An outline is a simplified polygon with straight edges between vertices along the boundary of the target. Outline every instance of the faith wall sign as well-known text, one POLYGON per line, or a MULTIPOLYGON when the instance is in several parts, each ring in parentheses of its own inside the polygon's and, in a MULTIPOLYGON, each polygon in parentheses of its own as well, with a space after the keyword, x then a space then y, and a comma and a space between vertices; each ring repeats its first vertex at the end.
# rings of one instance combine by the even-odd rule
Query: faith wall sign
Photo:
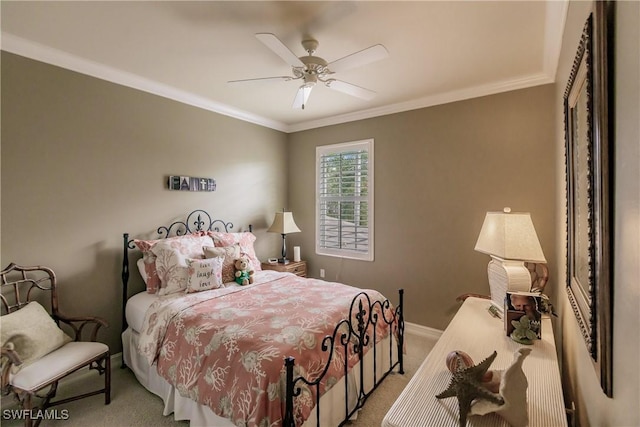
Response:
POLYGON ((216 191, 216 184, 215 179, 209 178, 194 177, 182 176, 169 176, 168 182, 168 186, 170 190, 190 191, 216 191))

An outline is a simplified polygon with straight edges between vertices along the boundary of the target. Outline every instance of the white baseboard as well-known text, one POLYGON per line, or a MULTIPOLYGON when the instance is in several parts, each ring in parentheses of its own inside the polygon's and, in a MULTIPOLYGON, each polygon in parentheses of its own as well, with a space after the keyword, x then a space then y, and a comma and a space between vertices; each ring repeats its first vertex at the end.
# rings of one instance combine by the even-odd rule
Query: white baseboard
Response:
POLYGON ((405 333, 436 340, 439 339, 443 332, 443 331, 425 326, 409 322, 405 322, 405 333))

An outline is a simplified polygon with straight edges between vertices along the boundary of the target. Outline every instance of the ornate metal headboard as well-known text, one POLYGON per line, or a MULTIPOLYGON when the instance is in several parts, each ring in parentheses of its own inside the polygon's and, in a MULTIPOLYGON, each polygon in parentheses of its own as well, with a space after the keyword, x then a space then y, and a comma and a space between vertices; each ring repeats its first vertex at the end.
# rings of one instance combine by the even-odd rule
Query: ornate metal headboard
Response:
MULTIPOLYGON (((204 231, 219 231, 230 232, 234 227, 233 223, 224 221, 219 219, 214 220, 208 212, 199 209, 193 211, 187 215, 184 221, 176 221, 166 226, 162 225, 157 228, 157 234, 156 239, 161 239, 173 236, 179 236, 204 231)), ((124 331, 128 326, 126 321, 125 312, 125 305, 128 298, 128 285, 130 273, 128 251, 135 248, 134 239, 129 239, 129 233, 123 233, 123 244, 122 277, 123 292, 122 313, 122 330, 124 331)), ((252 230, 251 224, 248 230, 252 230)))

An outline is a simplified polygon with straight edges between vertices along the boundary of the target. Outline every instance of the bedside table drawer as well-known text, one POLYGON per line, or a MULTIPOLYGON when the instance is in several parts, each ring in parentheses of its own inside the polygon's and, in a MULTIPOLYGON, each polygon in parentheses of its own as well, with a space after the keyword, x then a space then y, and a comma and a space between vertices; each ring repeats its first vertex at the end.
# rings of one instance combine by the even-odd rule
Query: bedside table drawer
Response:
POLYGON ((293 263, 296 264, 287 270, 288 271, 302 277, 306 277, 306 262, 300 261, 302 262, 293 263))
POLYGON ((287 264, 279 264, 261 263, 262 270, 273 270, 283 272, 287 272, 292 273, 301 277, 306 277, 307 269, 306 265, 306 261, 301 261, 297 262, 290 262, 287 264))

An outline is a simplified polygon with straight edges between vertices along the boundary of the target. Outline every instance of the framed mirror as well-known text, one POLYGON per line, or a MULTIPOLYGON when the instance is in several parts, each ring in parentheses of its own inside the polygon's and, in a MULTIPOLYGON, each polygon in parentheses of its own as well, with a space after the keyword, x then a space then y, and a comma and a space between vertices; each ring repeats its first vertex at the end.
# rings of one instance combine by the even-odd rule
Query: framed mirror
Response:
POLYGON ((612 34, 613 2, 594 2, 594 10, 585 25, 564 97, 567 187, 567 293, 603 389, 607 395, 612 396, 612 270, 611 255, 612 241, 610 208, 612 194, 610 190, 612 131, 612 95, 609 70, 612 59, 612 34))

